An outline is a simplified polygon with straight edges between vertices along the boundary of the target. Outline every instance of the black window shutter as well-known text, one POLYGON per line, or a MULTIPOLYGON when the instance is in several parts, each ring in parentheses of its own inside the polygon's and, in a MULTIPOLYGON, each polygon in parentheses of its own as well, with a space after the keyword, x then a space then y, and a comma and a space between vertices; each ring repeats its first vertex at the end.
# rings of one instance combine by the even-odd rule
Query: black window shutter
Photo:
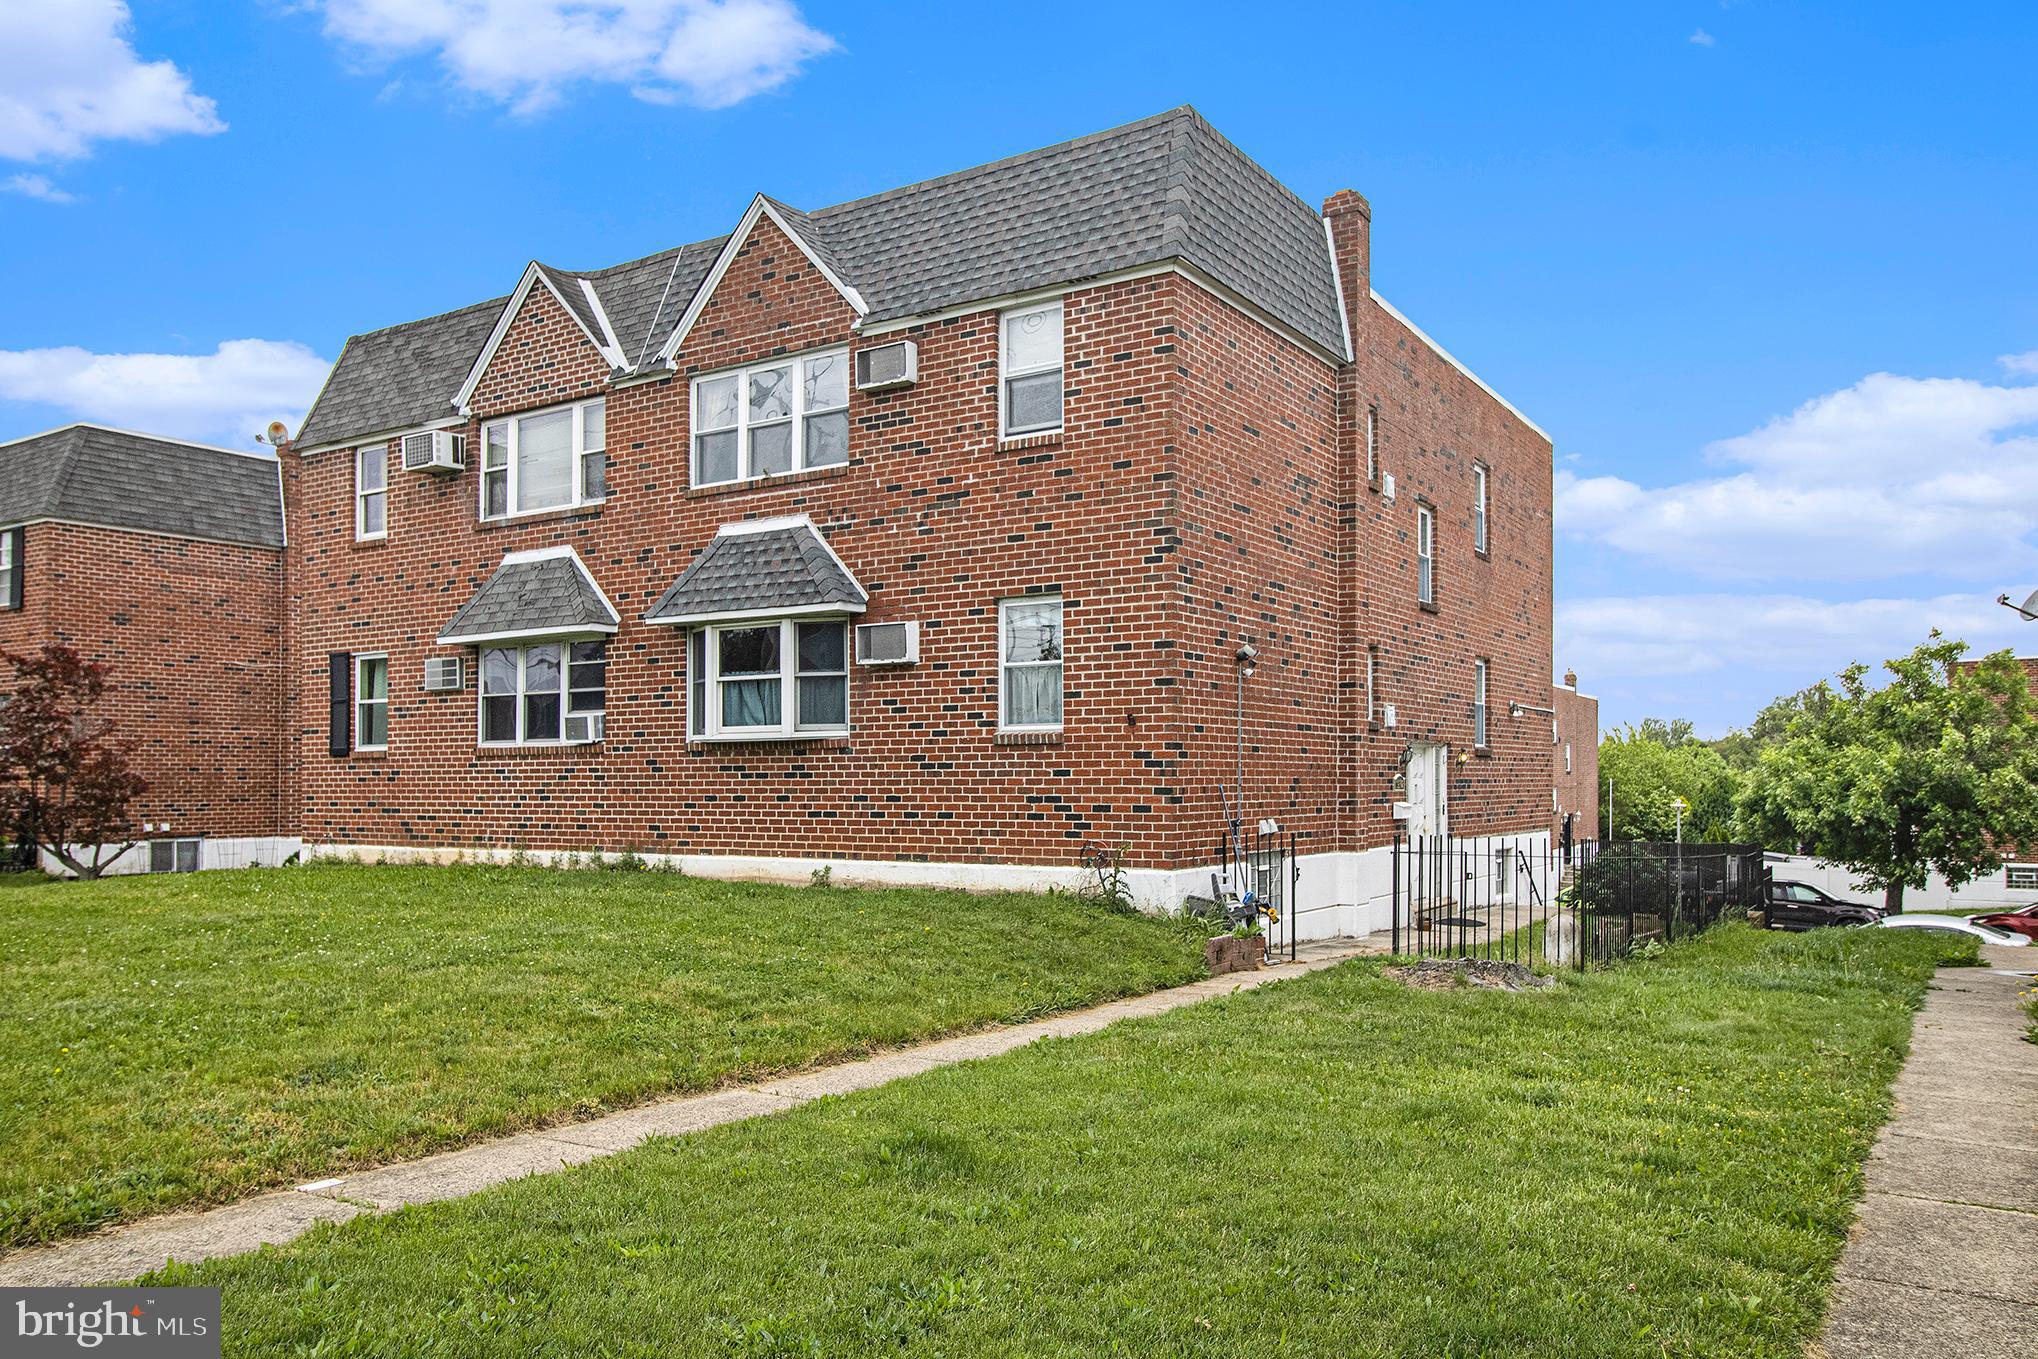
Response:
POLYGON ((7 574, 7 597, 5 606, 10 609, 20 609, 23 603, 23 579, 25 567, 25 527, 16 527, 7 531, 11 542, 9 556, 13 567, 7 574))
POLYGON ((351 695, 352 661, 351 653, 335 652, 329 654, 329 683, 330 705, 329 732, 329 753, 335 757, 345 757, 351 752, 351 695))

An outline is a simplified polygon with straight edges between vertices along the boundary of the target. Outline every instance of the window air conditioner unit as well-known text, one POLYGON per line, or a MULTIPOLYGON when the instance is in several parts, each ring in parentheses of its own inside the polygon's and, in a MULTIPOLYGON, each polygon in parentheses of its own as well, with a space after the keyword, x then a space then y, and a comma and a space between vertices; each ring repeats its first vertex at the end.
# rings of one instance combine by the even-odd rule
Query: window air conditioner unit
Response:
POLYGON ((424 673, 424 689, 429 692, 442 692, 457 691, 464 688, 464 658, 456 656, 446 657, 431 657, 426 659, 424 673))
POLYGON ((565 740, 570 743, 583 743, 599 741, 604 737, 604 713, 567 715, 565 719, 565 740))
POLYGON ((859 664, 868 666, 910 664, 919 660, 919 631, 917 621, 857 625, 855 629, 856 658, 859 664))
POLYGON ((901 340, 861 349, 855 355, 855 371, 856 385, 859 390, 880 390, 912 384, 917 380, 917 346, 913 340, 901 340))
POLYGON ((459 472, 464 468, 465 436, 450 431, 434 430, 404 435, 401 441, 402 465, 406 471, 459 472))

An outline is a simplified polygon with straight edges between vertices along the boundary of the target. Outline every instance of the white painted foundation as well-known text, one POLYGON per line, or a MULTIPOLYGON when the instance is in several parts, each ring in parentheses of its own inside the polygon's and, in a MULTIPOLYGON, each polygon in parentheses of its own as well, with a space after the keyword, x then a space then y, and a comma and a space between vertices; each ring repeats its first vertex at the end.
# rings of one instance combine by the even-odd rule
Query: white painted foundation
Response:
MULTIPOLYGON (((176 838, 199 838, 199 870, 280 866, 293 855, 304 852, 304 842, 296 837, 230 837, 210 838, 185 836, 176 838)), ((129 849, 102 871, 104 876, 145 874, 149 871, 150 849, 144 841, 129 849)), ((40 857, 43 871, 54 876, 69 876, 69 871, 45 852, 40 857)), ((81 847, 73 847, 77 857, 86 857, 81 847)))

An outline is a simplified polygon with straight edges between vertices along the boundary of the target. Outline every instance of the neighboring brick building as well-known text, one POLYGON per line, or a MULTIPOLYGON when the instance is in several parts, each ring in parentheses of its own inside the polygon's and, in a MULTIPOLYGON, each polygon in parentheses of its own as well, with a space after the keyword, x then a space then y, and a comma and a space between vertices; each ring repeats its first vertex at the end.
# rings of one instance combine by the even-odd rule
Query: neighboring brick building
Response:
POLYGON ((1599 811, 1598 699, 1579 693, 1577 673, 1568 670, 1561 684, 1553 686, 1552 712, 1553 748, 1552 760, 1553 814, 1552 832, 1561 846, 1567 817, 1570 821, 1572 842, 1576 843, 1598 839, 1599 811))
POLYGON ((1258 652, 1244 703, 1248 823, 1271 817, 1301 835, 1307 903, 1318 933, 1382 920, 1397 805, 1427 830, 1548 836, 1546 728, 1508 716, 1510 701, 1541 705, 1551 653, 1551 448, 1548 438, 1370 290, 1369 206, 1347 190, 1316 213, 1185 108, 1108 132, 809 214, 759 195, 729 235, 583 275, 532 263, 510 297, 351 339, 286 459, 298 808, 308 842, 381 851, 624 850, 679 856, 690 872, 798 877, 831 862, 839 879, 1024 885, 1075 881, 1085 845, 1123 847, 1142 900, 1171 903, 1207 884, 1236 777, 1238 648, 1258 652))
POLYGON ((122 857, 113 871, 278 862, 297 846, 286 834, 296 809, 284 799, 283 618, 284 527, 277 459, 82 424, 0 444, 0 647, 22 654, 59 641, 111 666, 111 715, 138 746, 140 771, 151 785, 137 812, 153 845, 122 857))

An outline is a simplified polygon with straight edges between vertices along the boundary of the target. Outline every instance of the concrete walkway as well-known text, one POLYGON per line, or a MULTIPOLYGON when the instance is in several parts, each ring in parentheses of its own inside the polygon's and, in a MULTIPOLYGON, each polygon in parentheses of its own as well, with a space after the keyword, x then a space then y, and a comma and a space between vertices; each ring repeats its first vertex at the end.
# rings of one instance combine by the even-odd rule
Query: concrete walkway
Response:
POLYGON ((1897 1115, 1883 1130, 1869 1161, 1865 1194, 1844 1256, 1823 1342, 1830 1359, 2026 1359, 2038 1353, 2038 1047, 2022 1039, 2028 1020, 2016 1003, 2019 991, 2032 985, 2038 949, 1984 948, 1985 969, 1943 969, 1916 1023, 1910 1057, 1895 1087, 1897 1115))
POLYGON ((1373 950, 1358 940, 1332 940, 1300 947, 1296 963, 1213 978, 1039 1021, 945 1039, 871 1058, 745 1086, 649 1104, 596 1119, 504 1138, 418 1160, 321 1180, 202 1211, 164 1215, 53 1245, 27 1248, 0 1258, 0 1286, 86 1285, 122 1281, 174 1260, 190 1263, 290 1241, 316 1224, 468 1195, 515 1178, 554 1171, 629 1149, 651 1137, 689 1133, 774 1113, 826 1096, 867 1089, 947 1065, 995 1055, 1047 1038, 1088 1034, 1125 1018, 1163 1013, 1211 998, 1312 972, 1373 950))

